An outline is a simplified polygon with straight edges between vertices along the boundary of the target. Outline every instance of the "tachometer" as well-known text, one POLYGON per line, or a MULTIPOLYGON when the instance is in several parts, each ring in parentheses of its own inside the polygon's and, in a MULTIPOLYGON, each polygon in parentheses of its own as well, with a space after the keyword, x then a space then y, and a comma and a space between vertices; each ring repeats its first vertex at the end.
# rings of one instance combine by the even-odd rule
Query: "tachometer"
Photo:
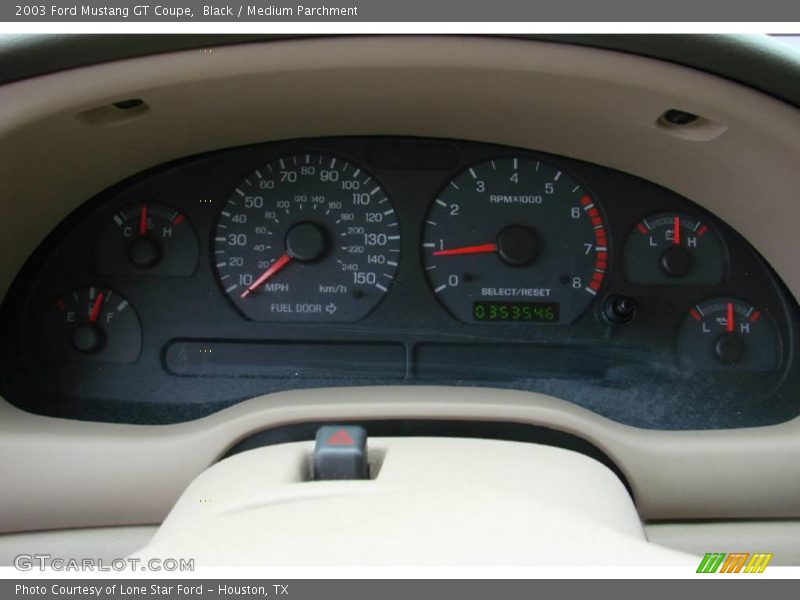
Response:
POLYGON ((380 301, 391 285, 399 262, 400 234, 394 207, 380 185, 365 171, 341 159, 314 154, 302 154, 284 157, 269 163, 251 173, 235 188, 221 209, 214 237, 214 259, 221 287, 239 309, 250 319, 264 321, 356 321, 368 314, 380 301))
POLYGON ((571 323, 586 309, 601 287, 608 264, 608 236, 600 207, 592 195, 567 173, 543 161, 517 158, 490 161, 471 167, 451 181, 434 201, 427 217, 422 245, 425 267, 432 289, 450 312, 464 322, 549 323, 571 323))

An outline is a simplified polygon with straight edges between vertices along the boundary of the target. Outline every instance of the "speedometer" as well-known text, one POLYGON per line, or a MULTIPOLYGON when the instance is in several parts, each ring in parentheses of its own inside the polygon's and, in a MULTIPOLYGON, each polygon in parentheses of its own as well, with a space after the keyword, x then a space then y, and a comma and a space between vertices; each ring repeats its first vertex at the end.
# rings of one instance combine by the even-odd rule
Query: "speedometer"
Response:
POLYGON ((391 286, 399 263, 400 233, 394 207, 380 185, 365 171, 341 159, 317 154, 299 154, 279 158, 250 173, 231 193, 220 211, 214 237, 214 261, 221 287, 236 306, 249 318, 260 321, 357 321, 374 309, 391 286))
POLYGON ((579 182, 557 167, 543 161, 518 158, 509 158, 489 161, 469 168, 447 184, 432 204, 425 224, 422 249, 426 272, 433 291, 452 314, 464 322, 501 323, 571 323, 585 310, 601 288, 608 263, 608 236, 602 212, 596 200, 579 182))

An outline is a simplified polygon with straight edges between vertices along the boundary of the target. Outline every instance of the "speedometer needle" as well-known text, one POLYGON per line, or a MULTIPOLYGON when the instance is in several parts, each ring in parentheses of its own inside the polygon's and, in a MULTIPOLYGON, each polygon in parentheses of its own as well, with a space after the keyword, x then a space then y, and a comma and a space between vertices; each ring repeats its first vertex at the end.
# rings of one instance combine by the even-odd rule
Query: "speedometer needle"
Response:
POLYGON ((257 288, 274 276, 293 260, 292 258, 287 252, 281 256, 257 279, 245 290, 241 293, 241 298, 245 298, 253 292, 257 288))
POLYGON ((437 251, 433 252, 433 256, 441 256, 460 255, 475 254, 496 252, 498 248, 496 243, 491 243, 489 244, 475 245, 437 251))

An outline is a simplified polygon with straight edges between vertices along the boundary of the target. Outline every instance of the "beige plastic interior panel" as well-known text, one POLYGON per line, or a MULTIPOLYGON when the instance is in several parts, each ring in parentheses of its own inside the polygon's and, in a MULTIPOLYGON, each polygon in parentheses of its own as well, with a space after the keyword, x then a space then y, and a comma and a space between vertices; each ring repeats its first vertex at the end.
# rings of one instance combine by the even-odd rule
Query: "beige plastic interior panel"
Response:
POLYGON ((688 553, 699 555, 714 551, 755 551, 773 553, 770 565, 776 566, 800 566, 800 520, 776 520, 774 521, 709 522, 701 523, 670 523, 648 524, 645 528, 646 536, 651 542, 688 553))
MULTIPOLYGON (((104 188, 143 169, 174 158, 233 145, 304 136, 368 134, 439 136, 514 145, 583 159, 644 177, 691 198, 734 226, 762 252, 796 295, 800 297, 800 238, 793 230, 800 217, 800 110, 726 80, 651 59, 567 45, 478 37, 338 37, 235 46, 133 59, 44 76, 0 87, 0 200, 3 234, 0 238, 0 297, 32 250, 70 211, 104 188), (682 140, 655 124, 660 114, 672 107, 695 112, 727 129, 710 141, 682 140), (130 97, 144 98, 150 109, 121 123, 75 116, 130 97)), ((29 415, 0 400, 0 531, 161 522, 187 484, 241 437, 272 425, 311 419, 434 417, 505 420, 536 423, 575 433, 597 444, 622 468, 633 488, 640 513, 644 519, 800 517, 800 420, 756 430, 697 432, 651 432, 621 426, 554 398, 519 392, 447 388, 365 389, 296 391, 255 399, 195 422, 158 427, 74 422, 29 415)))
POLYGON ((161 522, 192 479, 224 455, 234 443, 264 428, 301 421, 409 418, 495 420, 539 424, 576 434, 595 444, 619 466, 631 486, 642 520, 722 518, 800 517, 800 420, 758 429, 697 432, 672 432, 643 430, 615 423, 570 403, 540 394, 498 389, 398 386, 318 389, 276 393, 247 401, 201 419, 179 424, 155 426, 90 423, 35 416, 0 403, 0 456, 7 457, 0 465, 0 531, 161 522))
POLYGON ((375 479, 360 481, 311 481, 308 468, 314 442, 289 443, 242 453, 212 466, 191 483, 147 547, 134 554, 141 559, 169 556, 195 559, 198 565, 369 565, 548 565, 655 564, 693 567, 699 558, 647 543, 634 505, 622 483, 612 471, 595 460, 570 451, 531 444, 490 440, 410 438, 374 438, 369 441, 368 452, 381 454, 381 465, 375 479), (250 535, 256 530, 270 535, 250 535))
POLYGON ((152 538, 157 529, 157 526, 122 526, 109 527, 26 532, 0 535, 0 566, 14 566, 14 558, 20 555, 49 555, 60 559, 80 561, 85 558, 89 557, 102 559, 105 564, 110 564, 113 560, 130 555, 144 547, 152 538))

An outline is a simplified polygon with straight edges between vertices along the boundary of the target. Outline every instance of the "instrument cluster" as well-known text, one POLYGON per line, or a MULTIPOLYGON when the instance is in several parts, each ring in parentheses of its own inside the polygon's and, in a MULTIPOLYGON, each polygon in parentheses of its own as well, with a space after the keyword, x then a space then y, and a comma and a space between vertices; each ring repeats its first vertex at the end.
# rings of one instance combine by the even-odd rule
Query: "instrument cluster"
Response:
POLYGON ((54 231, 21 272, 4 303, 3 394, 17 406, 42 414, 101 421, 164 423, 195 418, 257 395, 285 389, 330 385, 435 384, 507 387, 549 393, 626 424, 661 429, 722 428, 776 423, 800 414, 799 370, 793 349, 798 305, 754 249, 725 223, 690 201, 644 180, 599 166, 527 150, 451 140, 370 137, 295 140, 224 150, 167 164, 128 179, 87 202, 54 231))

